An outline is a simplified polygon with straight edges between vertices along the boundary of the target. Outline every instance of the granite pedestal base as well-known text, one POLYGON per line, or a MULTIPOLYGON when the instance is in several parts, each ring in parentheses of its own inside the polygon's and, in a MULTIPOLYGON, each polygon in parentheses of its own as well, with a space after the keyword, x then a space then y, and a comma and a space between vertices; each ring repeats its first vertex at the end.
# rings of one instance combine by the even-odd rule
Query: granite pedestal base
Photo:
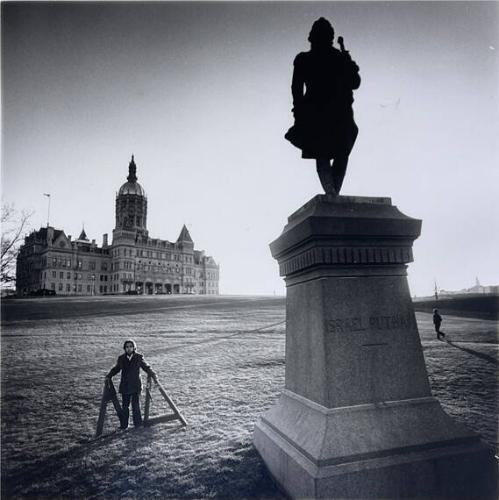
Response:
POLYGON ((317 196, 291 216, 282 234, 270 247, 287 284, 286 362, 285 388, 279 400, 256 424, 254 443, 271 473, 285 492, 295 498, 496 498, 496 465, 491 451, 476 435, 448 417, 431 394, 406 275, 406 264, 412 260, 412 242, 419 235, 421 222, 401 214, 388 198, 362 198, 317 196))

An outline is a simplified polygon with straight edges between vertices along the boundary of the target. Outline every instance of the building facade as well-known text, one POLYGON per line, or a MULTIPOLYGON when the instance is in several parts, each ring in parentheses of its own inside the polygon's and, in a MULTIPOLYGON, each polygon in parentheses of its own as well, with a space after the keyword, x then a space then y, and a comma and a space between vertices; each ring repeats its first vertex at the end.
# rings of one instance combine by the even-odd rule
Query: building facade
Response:
POLYGON ((112 234, 112 243, 108 244, 108 235, 104 233, 101 247, 88 239, 84 230, 76 240, 61 230, 49 226, 33 232, 26 237, 17 257, 16 284, 17 296, 23 296, 48 291, 61 295, 97 295, 131 293, 146 294, 219 294, 219 267, 211 256, 207 256, 204 251, 195 250, 193 241, 185 224, 176 242, 150 237, 147 228, 147 198, 143 187, 137 182, 136 165, 132 155, 127 180, 120 188, 116 196, 115 211, 115 227, 112 234))

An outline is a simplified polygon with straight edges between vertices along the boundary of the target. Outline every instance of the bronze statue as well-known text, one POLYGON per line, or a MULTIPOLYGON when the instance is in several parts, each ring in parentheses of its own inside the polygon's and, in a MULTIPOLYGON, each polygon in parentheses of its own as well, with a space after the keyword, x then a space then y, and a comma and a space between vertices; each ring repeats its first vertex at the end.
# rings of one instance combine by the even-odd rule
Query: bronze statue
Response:
POLYGON ((322 186, 327 194, 339 194, 347 168, 348 158, 357 137, 358 129, 354 121, 352 105, 353 101, 353 90, 360 86, 359 68, 343 45, 343 38, 338 36, 341 51, 333 47, 334 31, 329 21, 322 17, 313 23, 308 39, 311 44, 311 51, 299 53, 295 58, 292 85, 294 124, 286 133, 285 138, 302 151, 302 157, 316 159, 317 170, 322 186))

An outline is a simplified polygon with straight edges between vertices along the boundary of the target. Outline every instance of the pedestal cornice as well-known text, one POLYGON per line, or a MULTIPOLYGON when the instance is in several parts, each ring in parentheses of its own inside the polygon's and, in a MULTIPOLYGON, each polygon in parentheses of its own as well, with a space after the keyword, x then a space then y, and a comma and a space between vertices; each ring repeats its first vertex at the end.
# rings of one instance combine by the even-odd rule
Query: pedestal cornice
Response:
POLYGON ((288 218, 288 222, 279 238, 270 244, 272 254, 279 262, 281 276, 286 276, 318 266, 379 265, 407 264, 413 260, 412 247, 413 241, 420 235, 422 221, 405 216, 392 204, 390 198, 372 198, 317 195, 288 218))

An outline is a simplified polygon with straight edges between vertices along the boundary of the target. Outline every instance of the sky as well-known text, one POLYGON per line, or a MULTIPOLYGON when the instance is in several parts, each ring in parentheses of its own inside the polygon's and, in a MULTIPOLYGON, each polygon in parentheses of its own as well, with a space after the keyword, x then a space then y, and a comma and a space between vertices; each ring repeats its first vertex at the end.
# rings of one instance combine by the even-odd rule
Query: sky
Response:
POLYGON ((363 84, 354 94, 354 112, 359 131, 341 194, 361 196, 388 196, 404 214, 423 220, 422 233, 414 245, 414 261, 407 270, 412 295, 431 295, 436 280, 438 287, 451 290, 472 286, 477 276, 482 284, 499 284, 499 140, 499 2, 368 2, 206 2, 2 4, 2 203, 14 203, 17 209, 34 212, 30 223, 36 229, 47 224, 47 199, 42 193, 51 193, 50 225, 77 237, 84 225, 88 237, 102 243, 103 233, 113 234, 115 194, 127 176, 130 157, 134 153, 138 179, 148 195, 148 227, 150 236, 175 242, 185 222, 198 249, 204 249, 221 265, 220 292, 228 294, 282 294, 286 289, 267 245, 279 236, 289 215, 321 191, 313 160, 307 160, 282 136, 293 123, 290 85, 294 55, 310 48, 306 38, 313 22, 320 16, 328 18, 359 66, 363 84))

